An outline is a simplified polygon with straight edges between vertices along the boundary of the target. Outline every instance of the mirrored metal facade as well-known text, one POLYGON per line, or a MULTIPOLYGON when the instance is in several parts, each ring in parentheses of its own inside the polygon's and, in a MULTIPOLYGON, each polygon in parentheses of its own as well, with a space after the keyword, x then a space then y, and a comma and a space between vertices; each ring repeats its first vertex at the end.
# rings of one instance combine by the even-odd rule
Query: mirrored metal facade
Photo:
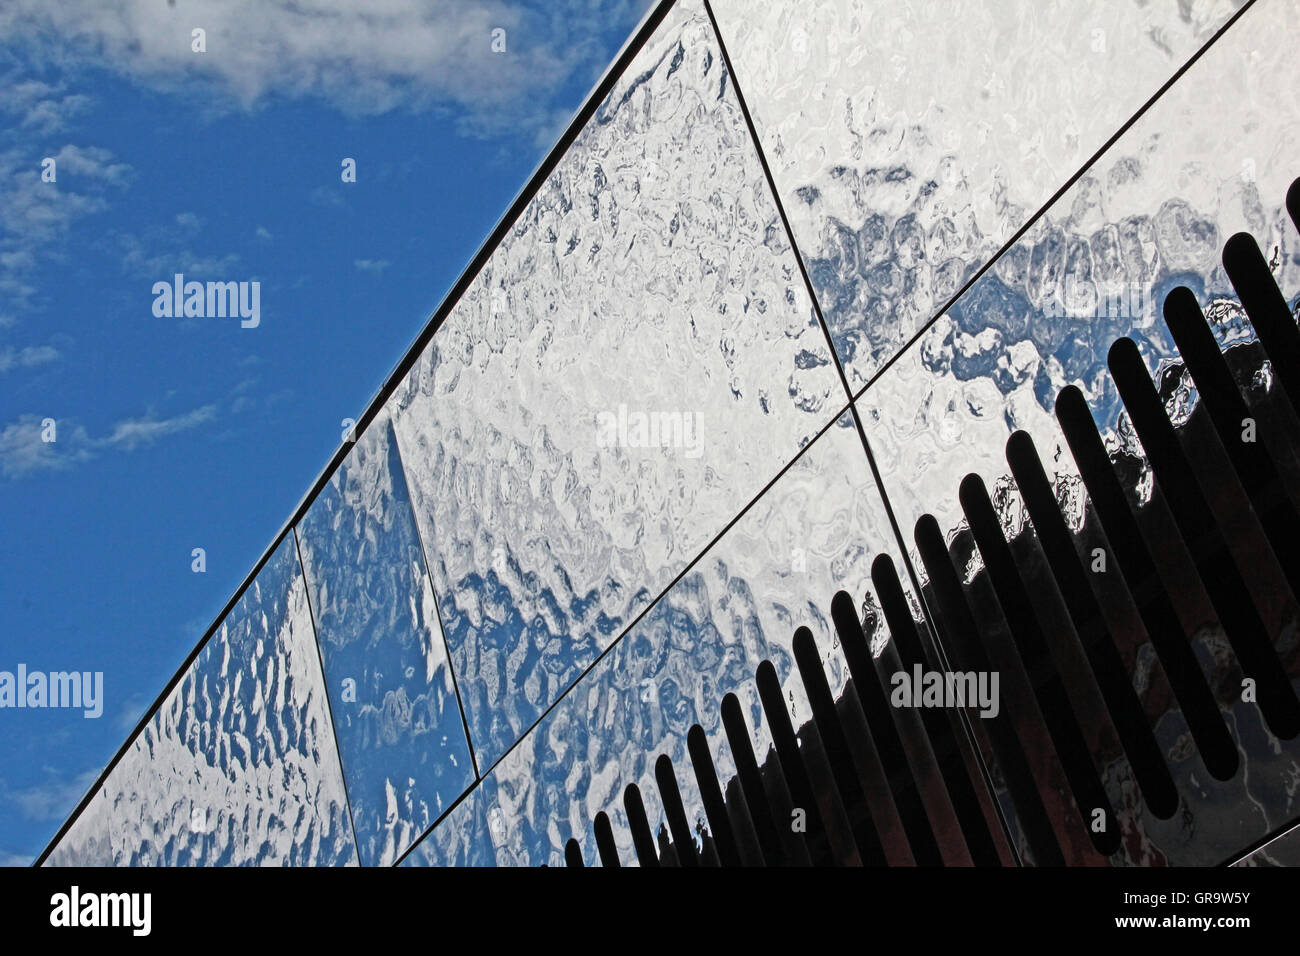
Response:
POLYGON ((356 865, 358 855, 322 678, 304 580, 292 539, 286 539, 272 554, 232 611, 225 617, 163 703, 91 796, 91 801, 50 856, 51 865, 356 865))
MULTIPOLYGON (((1300 16, 1299 3, 1121 2, 1086 10, 1018 2, 884 6, 851 0, 681 0, 660 4, 364 420, 364 425, 153 714, 47 852, 46 864, 564 865, 571 840, 589 864, 601 857, 592 819, 603 813, 624 866, 638 861, 626 788, 639 787, 650 832, 675 853, 715 852, 689 738, 701 733, 724 789, 741 771, 719 708, 734 693, 759 762, 775 759, 784 723, 799 731, 811 776, 838 781, 794 647, 795 631, 807 627, 833 697, 861 701, 873 690, 852 679, 831 600, 844 591, 865 634, 883 694, 905 655, 890 624, 916 629, 927 652, 946 660, 934 582, 914 529, 932 517, 997 647, 1013 644, 958 489, 981 477, 1003 536, 1026 562, 1046 553, 1006 457, 1011 434, 1028 434, 1071 531, 1108 547, 1056 413, 1060 390, 1077 387, 1110 453, 1132 463, 1141 506, 1171 520, 1107 364, 1112 342, 1129 336, 1180 424, 1198 402, 1160 310, 1173 287, 1190 287, 1223 349, 1256 339, 1220 259, 1224 242, 1241 230, 1254 235, 1293 311, 1300 286, 1300 239, 1283 203, 1299 167, 1300 115, 1286 33, 1300 16), (693 848, 684 849, 676 807, 664 807, 661 756, 670 760, 693 848), (755 690, 755 670, 772 662, 783 718, 755 690)), ((1155 806, 1098 689, 1061 593, 1035 590, 1026 603, 1065 637, 1052 648, 1086 738, 1119 845, 1105 851, 1114 865, 1216 864, 1300 815, 1299 756, 1238 693, 1241 673, 1210 594, 1193 588, 1182 616, 1232 746, 1251 773, 1217 774, 1208 766, 1124 577, 1097 578, 1126 673, 1179 796, 1176 814, 1155 806)), ((888 717, 897 745, 855 752, 883 863, 924 863, 932 838, 942 863, 1043 862, 1044 839, 1066 863, 1097 863, 1096 840, 1060 822, 1087 813, 1057 736, 1035 743, 1036 706, 1022 705, 1006 725, 1027 752, 1028 780, 981 721, 945 715, 941 753, 933 721, 905 708, 888 717), (952 775, 965 775, 979 800, 963 805, 952 775), (923 807, 932 835, 919 834, 908 799, 923 807), (987 852, 970 836, 972 825, 994 835, 987 852)), ((1259 582, 1288 682, 1300 688, 1296 597, 1266 567, 1259 582)), ((819 809, 839 859, 869 862, 861 827, 836 796, 819 809)), ((1198 581, 1192 555, 1173 549, 1160 560, 1198 581)), ((1269 392, 1267 369, 1240 383, 1245 394, 1269 392)))

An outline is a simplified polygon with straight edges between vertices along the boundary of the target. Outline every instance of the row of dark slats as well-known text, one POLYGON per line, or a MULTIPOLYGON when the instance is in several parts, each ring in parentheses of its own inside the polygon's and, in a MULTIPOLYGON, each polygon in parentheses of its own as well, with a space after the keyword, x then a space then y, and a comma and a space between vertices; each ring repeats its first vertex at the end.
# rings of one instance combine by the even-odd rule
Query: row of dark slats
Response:
MULTIPOLYGON (((927 514, 915 527, 915 542, 928 579, 923 591, 928 629, 918 627, 891 558, 880 554, 871 568, 874 588, 892 642, 877 662, 869 640, 879 622, 872 609, 864 622, 847 592, 835 594, 830 611, 851 680, 838 700, 833 697, 813 635, 805 626, 794 633, 793 654, 814 718, 795 731, 773 663, 762 662, 755 679, 773 746, 760 766, 738 697, 726 695, 720 715, 738 773, 723 788, 701 725, 690 728, 687 750, 709 825, 694 838, 671 759, 660 755, 654 772, 667 824, 655 839, 636 783, 625 788, 624 804, 639 865, 916 865, 1104 862, 1120 848, 1121 830, 1094 758, 1100 748, 1126 757, 1148 813, 1163 821, 1179 810, 1180 796, 1124 657, 1133 642, 1109 624, 1096 578, 1079 554, 1099 541, 1120 575, 1207 770, 1220 781, 1241 773, 1239 751, 1192 644, 1179 603, 1206 595, 1244 675, 1256 681, 1259 711, 1272 734, 1286 742, 1300 734, 1300 705, 1274 643, 1277 636, 1247 583, 1255 568, 1244 568, 1230 545, 1238 530, 1215 477, 1187 453, 1191 424, 1175 428, 1134 342, 1121 337, 1109 351, 1108 367, 1147 458, 1174 532, 1129 503, 1137 469, 1108 455, 1082 392, 1071 385, 1059 394, 1055 413, 1092 505, 1081 532, 1070 531, 1030 435, 1018 431, 1007 441, 1007 462, 1035 533, 1006 539, 994 503, 979 475, 966 476, 958 491, 967 526, 947 545, 937 521, 927 514), (922 670, 999 671, 1003 679, 1000 714, 985 720, 942 708, 892 709, 889 674, 922 670), (1172 590, 1156 569, 1178 536, 1200 579, 1172 590), (1021 837, 1014 849, 991 789, 992 780, 971 739, 991 754, 1021 837), (1103 711, 1079 714, 1066 689, 1082 677, 1096 689, 1103 711), (1054 800, 1040 778, 1046 765, 1059 766, 1067 798, 1054 800), (1054 589, 1069 620, 1055 628, 1039 592, 1054 589), (960 571, 976 548, 985 568, 966 584, 960 571), (1087 672, 1061 670, 1071 640, 1087 672), (806 812, 805 833, 791 825, 799 808, 806 812)), ((1300 330, 1253 237, 1238 233, 1224 247, 1223 264, 1258 338, 1238 359, 1257 367, 1267 357, 1272 371, 1271 409, 1248 403, 1192 292, 1178 287, 1164 301, 1164 319, 1200 398, 1194 417, 1208 420, 1272 551, 1258 556, 1300 596, 1300 513, 1287 487, 1300 448, 1293 411, 1300 408, 1300 330), (1242 441, 1243 420, 1257 417, 1277 425, 1253 442, 1242 441)), ((610 821, 603 812, 593 822, 601 865, 621 865, 610 821)), ((1290 216, 1300 229, 1299 179, 1286 196, 1290 216)), ((579 842, 566 845, 567 865, 584 866, 579 842)))

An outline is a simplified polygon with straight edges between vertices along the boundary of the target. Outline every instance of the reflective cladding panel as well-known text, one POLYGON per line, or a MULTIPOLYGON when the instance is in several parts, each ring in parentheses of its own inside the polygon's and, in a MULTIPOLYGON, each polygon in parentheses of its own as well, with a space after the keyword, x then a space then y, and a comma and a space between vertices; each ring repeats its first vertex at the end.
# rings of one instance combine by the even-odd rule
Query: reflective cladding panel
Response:
MULTIPOLYGON (((876 607, 869 576, 874 557, 882 551, 898 559, 898 550, 857 432, 847 415, 823 434, 502 761, 486 779, 496 789, 484 791, 471 828, 495 847, 497 859, 519 865, 563 865, 565 841, 576 836, 589 866, 599 861, 591 821, 602 809, 610 816, 623 865, 636 865, 623 799, 624 788, 633 781, 640 786, 652 830, 657 833, 665 821, 653 770, 659 754, 670 756, 692 827, 706 819, 687 748, 688 729, 696 722, 703 726, 723 785, 736 773, 718 708, 727 692, 737 693, 761 762, 772 741, 755 686, 755 671, 764 658, 773 661, 796 728, 811 715, 791 649, 792 634, 800 625, 810 627, 825 661, 831 690, 839 695, 848 676, 828 610, 835 591, 845 589, 865 611, 876 607)), ((432 863, 464 853, 442 849, 440 838, 459 848, 467 822, 450 819, 425 839, 437 848, 412 851, 432 863)), ((874 633, 877 654, 889 640, 884 625, 874 633)))
POLYGON ((175 689, 96 792, 91 803, 48 859, 51 865, 341 865, 357 861, 337 752, 323 691, 306 594, 292 536, 287 536, 207 643, 175 689))
POLYGON ((812 436, 838 412, 846 400, 702 8, 696 0, 683 0, 667 16, 471 285, 389 404, 479 764, 485 770, 812 436))
POLYGON ((362 862, 367 865, 389 865, 476 779, 435 603, 413 517, 402 466, 387 415, 382 413, 364 433, 298 526, 299 541, 362 862))
MULTIPOLYGON (((1162 374, 1180 361, 1159 309, 1171 288, 1185 284, 1195 292, 1222 345, 1248 343, 1254 336, 1220 263, 1221 247, 1234 232, 1250 231, 1275 264, 1275 276, 1292 301, 1300 285, 1300 243, 1282 205, 1289 184, 1300 172, 1300 106, 1289 48, 1277 41, 1300 17, 1300 3, 1256 4, 1029 231, 859 399, 857 404, 908 547, 917 518, 932 512, 949 541, 965 523, 957 492, 965 474, 981 474, 1009 534, 1027 526, 1027 516, 1008 466, 1006 443, 1013 428, 1027 430, 1076 530, 1091 513, 1073 457, 1054 418, 1057 393, 1069 383, 1081 388, 1112 454, 1124 454, 1139 478, 1135 503, 1152 499, 1151 473, 1106 366, 1109 347, 1117 337, 1132 336, 1178 417, 1185 422, 1198 397, 1186 373, 1162 374)), ((1257 713, 1232 693, 1230 653, 1208 603, 1188 599, 1186 612, 1201 617, 1195 651, 1213 680, 1229 726, 1254 770, 1220 783, 1206 772, 1146 636, 1126 652, 1149 711, 1163 713, 1156 731, 1185 803, 1172 821, 1145 817, 1125 765, 1112 764, 1105 784, 1144 835, 1126 842, 1123 859, 1132 862, 1217 863, 1300 811, 1300 795, 1282 783, 1297 774, 1297 762, 1261 724, 1257 713)), ((1267 376, 1242 382, 1253 401, 1267 392, 1267 376)), ((1290 629, 1284 607, 1270 624, 1290 629)), ((1115 593, 1116 607, 1129 607, 1127 595, 1115 593)), ((1196 455, 1203 459, 1210 447, 1198 444, 1196 455)))
POLYGON ((496 866, 504 844, 500 809, 495 809, 490 820, 488 814, 492 807, 496 791, 496 781, 489 776, 466 795, 428 835, 413 847, 400 865, 409 867, 432 866, 496 866))
POLYGON ((719 28, 840 356, 855 391, 911 337, 1230 16, 1230 3, 1129 0, 1099 4, 1006 0, 978 0, 958 6, 939 0, 898 4, 858 0, 711 0, 719 28))
POLYGON ((99 788, 91 801, 73 822, 67 832, 50 854, 45 865, 50 866, 111 866, 122 860, 129 860, 130 853, 123 854, 121 836, 115 829, 112 818, 112 808, 105 788, 99 788))

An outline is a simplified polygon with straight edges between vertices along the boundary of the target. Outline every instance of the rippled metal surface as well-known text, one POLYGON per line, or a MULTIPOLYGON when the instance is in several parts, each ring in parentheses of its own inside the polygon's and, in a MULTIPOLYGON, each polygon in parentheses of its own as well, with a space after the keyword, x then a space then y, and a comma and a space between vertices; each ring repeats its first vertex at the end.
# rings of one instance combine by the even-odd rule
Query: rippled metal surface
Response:
MULTIPOLYGON (((859 399, 858 406, 900 524, 908 535, 922 513, 934 513, 949 538, 964 522, 956 491, 966 473, 980 473, 1000 508, 1003 528, 1014 535, 1027 522, 1006 462, 1006 441, 1013 428, 1029 431, 1075 527, 1082 523, 1084 498, 1073 459, 1053 416, 1057 391, 1071 382, 1083 390, 1109 447, 1144 461, 1105 366, 1108 347, 1120 335, 1134 338, 1153 372, 1164 372, 1178 357, 1158 309, 1169 289, 1181 284, 1194 289, 1223 345, 1253 338, 1219 261, 1222 245, 1235 231, 1250 231, 1277 262, 1276 278, 1291 297, 1300 289, 1300 245, 1281 205, 1295 173, 1300 113, 1289 49, 1275 41, 1300 15, 1300 4, 1257 4, 946 314, 859 399)), ((1183 812, 1170 821, 1143 820, 1141 803, 1123 762, 1112 763, 1105 778, 1113 800, 1144 835, 1126 840, 1121 862, 1215 863, 1300 811, 1300 796, 1293 788, 1300 766, 1261 725, 1254 710, 1229 693, 1219 703, 1254 771, 1220 784, 1204 770, 1175 704, 1155 729, 1185 800, 1183 812)), ((1232 673, 1222 631, 1211 612, 1197 629, 1197 654, 1219 688, 1232 673)), ((1144 695, 1156 695, 1149 644, 1139 652, 1137 679, 1144 695)), ((1173 407, 1195 401, 1184 384, 1166 397, 1173 407)), ((1294 631, 1284 608, 1273 633, 1294 631)))
POLYGON ((424 838, 415 845, 402 862, 402 866, 483 866, 510 865, 513 861, 501 851, 505 848, 501 809, 493 808, 497 782, 489 775, 424 838))
MULTIPOLYGON (((761 759, 771 739, 754 686, 754 672, 764 658, 774 661, 797 727, 811 716, 790 648, 795 628, 808 625, 821 647, 833 692, 842 691, 848 674, 829 617, 829 600, 839 588, 872 604, 870 565, 877 553, 900 554, 857 433, 847 415, 829 429, 752 507, 494 770, 472 808, 455 812, 412 852, 411 863, 486 862, 563 865, 563 845, 572 836, 579 840, 589 863, 597 859, 591 820, 601 809, 609 814, 624 865, 636 863, 622 800, 627 784, 639 783, 653 830, 664 822, 654 777, 654 762, 661 752, 672 758, 690 821, 703 826, 704 814, 686 747, 687 730, 697 721, 705 729, 721 780, 736 772, 718 711, 723 696, 732 691, 740 698, 761 759)), ((876 651, 888 640, 882 624, 876 651)))
POLYGON ((488 767, 843 404, 843 391, 783 231, 701 5, 684 0, 666 18, 484 268, 389 403, 479 764, 488 767))
POLYGON ((386 414, 372 423, 297 528, 300 546, 362 864, 389 865, 474 781, 475 775, 435 602, 415 524, 401 462, 386 414))
POLYGON ((305 588, 292 537, 287 536, 140 736, 134 742, 48 860, 49 865, 355 865, 356 855, 338 758, 325 700, 305 588))
POLYGON ((837 348, 855 391, 906 342, 1023 223, 1226 21, 1234 6, 1225 2, 1123 2, 1091 4, 1034 0, 980 0, 955 6, 939 0, 902 4, 852 0, 711 0, 722 35, 837 348))

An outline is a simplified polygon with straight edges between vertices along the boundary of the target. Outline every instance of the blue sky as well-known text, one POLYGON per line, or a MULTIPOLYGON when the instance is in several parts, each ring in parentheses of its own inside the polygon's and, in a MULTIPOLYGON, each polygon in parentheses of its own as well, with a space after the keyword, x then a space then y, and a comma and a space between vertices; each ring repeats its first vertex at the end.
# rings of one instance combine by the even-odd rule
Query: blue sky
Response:
POLYGON ((0 710, 0 863, 26 863, 42 849, 231 595, 339 445, 342 419, 359 415, 647 9, 648 0, 433 3, 411 0, 347 3, 122 2, 13 0, 0 19, 0 669, 103 671, 104 715, 88 720, 77 710, 0 710), (179 271, 200 280, 261 282, 260 325, 242 329, 238 318, 156 318, 152 286, 179 271), (340 181, 343 158, 356 159, 357 182, 340 181), (206 29, 206 53, 191 50, 194 26, 206 29), (40 441, 45 417, 57 422, 57 442, 40 441), (42 160, 55 159, 56 182, 41 182, 42 160), (193 573, 191 551, 206 552, 206 573, 193 573), (504 30, 504 53, 491 50, 496 29, 504 30))

